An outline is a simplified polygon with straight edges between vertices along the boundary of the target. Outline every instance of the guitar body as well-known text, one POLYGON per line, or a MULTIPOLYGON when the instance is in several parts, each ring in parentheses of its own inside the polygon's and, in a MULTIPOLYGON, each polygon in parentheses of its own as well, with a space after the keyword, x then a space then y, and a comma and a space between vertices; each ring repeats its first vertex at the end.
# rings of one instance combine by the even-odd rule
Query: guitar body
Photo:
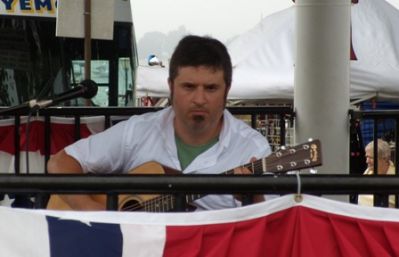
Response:
MULTIPOLYGON (((119 195, 118 206, 118 210, 142 210, 142 203, 146 202, 159 197, 159 195, 150 195, 134 194, 132 195, 119 195)), ((129 174, 162 174, 177 173, 179 172, 169 168, 165 168, 161 165, 155 162, 148 162, 130 171, 129 170, 129 174)), ((52 195, 49 200, 47 205, 47 209, 56 210, 73 210, 70 205, 61 198, 60 195, 52 195)), ((93 200, 106 206, 106 195, 102 194, 91 195, 93 200)))

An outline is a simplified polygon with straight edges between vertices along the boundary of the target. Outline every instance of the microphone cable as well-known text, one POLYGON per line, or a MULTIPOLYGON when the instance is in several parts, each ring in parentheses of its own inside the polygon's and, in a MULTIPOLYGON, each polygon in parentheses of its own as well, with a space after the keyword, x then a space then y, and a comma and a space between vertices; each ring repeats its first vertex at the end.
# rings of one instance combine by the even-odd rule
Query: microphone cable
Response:
POLYGON ((30 138, 30 129, 32 113, 34 112, 30 111, 29 112, 27 118, 25 134, 26 135, 25 146, 25 154, 26 170, 26 174, 30 174, 29 156, 30 138))
MULTIPOLYGON (((29 154, 30 138, 30 134, 31 120, 33 113, 38 111, 39 110, 29 109, 28 115, 27 118, 25 134, 26 135, 25 148, 25 156, 26 174, 30 174, 29 154)), ((44 83, 44 85, 39 93, 36 98, 36 99, 40 99, 44 97, 49 91, 55 79, 54 75, 44 83)))
MULTIPOLYGON (((31 122, 32 117, 34 113, 38 113, 39 109, 30 108, 28 114, 26 123, 25 136, 26 134, 25 147, 25 158, 26 174, 30 174, 30 160, 29 156, 30 144, 31 122)), ((25 200, 24 201, 31 205, 31 208, 43 208, 42 203, 44 198, 45 199, 49 197, 47 196, 43 196, 39 193, 38 195, 27 195, 25 200)), ((54 74, 53 76, 51 76, 49 80, 47 80, 39 93, 36 99, 40 99, 42 98, 49 93, 50 89, 51 89, 56 77, 54 74)), ((46 163, 43 164, 46 165, 46 163)))

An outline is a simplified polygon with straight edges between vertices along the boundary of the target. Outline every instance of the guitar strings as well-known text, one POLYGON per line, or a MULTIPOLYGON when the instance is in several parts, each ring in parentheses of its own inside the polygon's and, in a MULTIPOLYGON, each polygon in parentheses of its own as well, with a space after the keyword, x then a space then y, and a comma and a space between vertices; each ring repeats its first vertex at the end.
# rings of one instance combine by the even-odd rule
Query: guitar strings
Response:
POLYGON ((148 200, 141 203, 137 203, 121 209, 123 211, 131 211, 143 209, 146 211, 150 211, 153 209, 155 210, 158 205, 162 204, 160 205, 165 206, 161 203, 165 203, 167 201, 173 201, 174 199, 175 198, 171 195, 161 195, 163 196, 159 196, 153 199, 148 200), (149 209, 147 208, 150 207, 155 207, 151 209, 149 209))
MULTIPOLYGON (((143 209, 146 211, 149 211, 163 209, 159 211, 168 211, 173 208, 173 205, 175 198, 173 195, 164 195, 142 202, 145 204, 137 203, 121 209, 123 211, 132 211, 136 210, 143 209), (164 204, 167 203, 166 205, 164 204)), ((190 201, 193 201, 200 198, 200 194, 189 194, 191 195, 186 195, 186 203, 187 205, 190 201)))

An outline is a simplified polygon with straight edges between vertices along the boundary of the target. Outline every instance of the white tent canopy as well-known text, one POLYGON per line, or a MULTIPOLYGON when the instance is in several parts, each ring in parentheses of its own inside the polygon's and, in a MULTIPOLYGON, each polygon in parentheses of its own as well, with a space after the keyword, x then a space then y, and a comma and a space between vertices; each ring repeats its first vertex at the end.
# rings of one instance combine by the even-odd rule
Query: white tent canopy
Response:
MULTIPOLYGON (((233 40, 228 46, 234 67, 232 87, 228 97, 232 99, 293 99, 295 54, 295 7, 293 6, 263 19, 257 26, 233 40)), ((399 23, 399 11, 384 0, 361 0, 358 4, 352 5, 352 37, 353 47, 358 61, 351 61, 351 99, 357 99, 371 96, 378 96, 386 98, 399 97, 399 31, 396 27, 399 23)), ((167 84, 168 68, 139 66, 136 83, 138 95, 145 96, 167 97, 169 93, 167 84)))

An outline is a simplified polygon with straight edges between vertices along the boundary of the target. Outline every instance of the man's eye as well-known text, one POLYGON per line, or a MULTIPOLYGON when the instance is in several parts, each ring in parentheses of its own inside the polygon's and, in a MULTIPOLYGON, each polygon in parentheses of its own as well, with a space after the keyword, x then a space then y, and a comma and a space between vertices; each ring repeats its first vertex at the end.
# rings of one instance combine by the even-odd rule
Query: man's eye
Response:
POLYGON ((182 86, 184 87, 182 88, 189 90, 191 90, 195 88, 194 85, 186 84, 182 86))
POLYGON ((206 90, 212 92, 217 90, 217 86, 208 86, 207 85, 206 90))

